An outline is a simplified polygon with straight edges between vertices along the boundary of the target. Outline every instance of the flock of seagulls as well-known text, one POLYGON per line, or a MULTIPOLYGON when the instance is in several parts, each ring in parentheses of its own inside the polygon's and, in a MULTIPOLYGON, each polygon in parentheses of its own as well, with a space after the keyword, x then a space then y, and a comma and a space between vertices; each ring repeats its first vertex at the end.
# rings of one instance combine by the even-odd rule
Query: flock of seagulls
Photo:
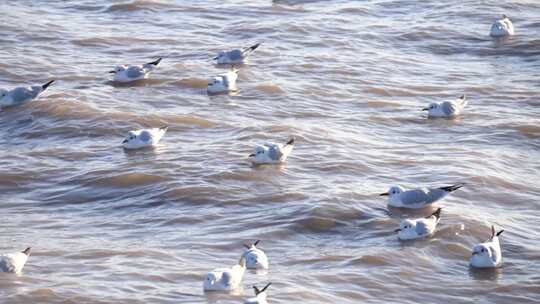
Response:
MULTIPOLYGON (((240 286, 246 269, 269 269, 269 261, 264 251, 257 247, 260 241, 244 245, 246 249, 236 264, 229 268, 219 268, 209 272, 203 277, 203 291, 232 291, 240 286)), ((456 184, 450 186, 406 190, 400 186, 393 186, 386 192, 379 195, 388 197, 388 205, 392 207, 415 209, 424 208, 442 199, 449 194, 461 188, 465 184, 456 184)), ((231 65, 231 69, 226 73, 209 78, 207 92, 213 94, 228 92, 237 90, 236 83, 238 71, 234 66, 244 64, 248 58, 261 44, 259 43, 249 47, 220 52, 213 59, 219 64, 231 65)), ((442 209, 438 207, 436 211, 424 218, 410 219, 402 219, 396 231, 398 239, 405 241, 433 236, 441 219, 442 209)), ((472 268, 494 268, 502 266, 502 255, 499 237, 504 230, 496 232, 492 225, 490 238, 485 242, 474 246, 469 263, 472 268)), ((295 138, 293 137, 284 144, 270 142, 255 146, 252 154, 248 155, 248 160, 255 165, 284 163, 295 146, 295 138)), ((0 108, 19 106, 38 98, 55 80, 52 80, 42 85, 15 88, 11 90, 0 89, 0 108)), ((122 143, 124 149, 138 149, 157 146, 169 128, 163 127, 130 131, 122 143)), ((114 82, 127 83, 147 79, 160 63, 162 58, 142 65, 118 65, 111 72, 114 82)), ((438 118, 443 117, 449 118, 458 116, 467 105, 467 98, 463 95, 457 100, 431 104, 422 110, 428 111, 428 117, 438 118)), ((27 247, 24 251, 0 255, 0 272, 21 273, 30 255, 31 248, 27 247)), ((514 35, 513 23, 505 14, 493 24, 489 34, 493 37, 502 37, 514 35)), ((245 304, 268 304, 266 291, 271 284, 270 282, 261 289, 253 285, 255 296, 246 300, 245 304)))

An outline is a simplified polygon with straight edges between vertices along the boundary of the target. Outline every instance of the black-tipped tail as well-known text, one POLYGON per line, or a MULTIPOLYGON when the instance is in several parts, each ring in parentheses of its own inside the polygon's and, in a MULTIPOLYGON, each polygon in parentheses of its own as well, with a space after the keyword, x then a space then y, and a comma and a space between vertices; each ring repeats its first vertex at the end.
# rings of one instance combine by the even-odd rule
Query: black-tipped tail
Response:
POLYGON ((253 286, 255 293, 255 295, 259 295, 260 293, 265 292, 268 287, 273 283, 269 282, 266 286, 261 289, 257 289, 259 288, 255 286, 253 286))
POLYGON ((464 94, 462 94, 459 99, 464 100, 466 99, 466 95, 464 94))
POLYGON ((260 240, 256 240, 254 243, 244 243, 243 246, 248 249, 249 249, 253 246, 257 246, 260 242, 260 240))
POLYGON ((439 189, 449 192, 452 192, 458 189, 459 189, 465 185, 466 184, 461 183, 460 184, 456 184, 451 186, 440 187, 439 189))
POLYGON ((505 229, 501 230, 498 232, 496 234, 497 237, 501 235, 505 230, 503 230, 505 229))
POLYGON ((31 251, 31 247, 27 247, 24 251, 21 252, 25 254, 28 256, 29 256, 31 251))
POLYGON ((288 145, 294 145, 295 141, 295 137, 293 137, 285 144, 288 145))
POLYGON ((428 217, 434 216, 438 219, 440 219, 442 208, 438 208, 436 211, 429 216, 425 218, 430 218, 428 217))
POLYGON ((166 131, 168 130, 168 126, 163 126, 158 129, 166 131))
POLYGON ((42 85, 42 89, 45 90, 56 80, 52 80, 42 85))
POLYGON ((253 51, 259 47, 260 45, 260 43, 258 43, 248 48, 248 51, 252 52, 253 51))
POLYGON ((161 62, 162 58, 161 57, 156 60, 152 62, 146 63, 149 64, 157 66, 160 62, 161 62))

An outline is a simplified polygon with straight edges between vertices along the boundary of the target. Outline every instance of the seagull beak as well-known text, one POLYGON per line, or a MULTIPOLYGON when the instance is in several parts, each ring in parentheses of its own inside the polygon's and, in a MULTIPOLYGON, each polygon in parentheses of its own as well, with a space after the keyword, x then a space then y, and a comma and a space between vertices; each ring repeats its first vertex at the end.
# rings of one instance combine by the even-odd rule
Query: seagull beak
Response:
POLYGON ((124 144, 128 142, 128 140, 126 139, 121 143, 124 144))
POLYGON ((379 194, 379 196, 389 196, 389 193, 388 192, 386 193, 379 194))
POLYGON ((402 230, 399 228, 397 229, 395 229, 394 232, 399 232, 402 230))
POLYGON ((247 157, 255 157, 255 154, 251 154, 247 157))
POLYGON ((107 73, 113 73, 113 74, 117 72, 115 71, 110 71, 107 73))
POLYGON ((422 111, 428 111, 430 109, 428 108, 423 108, 422 111))

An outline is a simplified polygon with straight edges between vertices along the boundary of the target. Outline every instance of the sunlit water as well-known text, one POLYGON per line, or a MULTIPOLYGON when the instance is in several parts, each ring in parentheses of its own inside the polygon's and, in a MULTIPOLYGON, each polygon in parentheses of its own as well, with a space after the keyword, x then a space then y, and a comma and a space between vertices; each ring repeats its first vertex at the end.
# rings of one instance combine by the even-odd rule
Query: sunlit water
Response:
POLYGON ((47 1, 13 0, 0 2, 0 87, 36 84, 58 79, 37 102, 0 112, 0 251, 9 252, 32 246, 34 252, 21 276, 0 274, 0 303, 237 303, 253 294, 250 286, 274 283, 269 289, 269 303, 530 303, 538 301, 540 290, 539 212, 540 98, 540 3, 536 1, 311 1, 47 1), (402 216, 427 216, 434 208, 416 211, 387 210, 385 200, 377 195, 393 184, 443 186, 462 181, 468 185, 436 205, 443 207, 441 225, 433 239, 401 244, 393 232, 402 216), (209 269, 234 265, 242 252, 242 243, 259 239, 271 262, 268 273, 246 272, 242 290, 232 295, 202 293, 202 277, 209 269), (237 95, 207 96, 206 77, 223 71, 210 61, 219 50, 257 43, 263 42, 246 66, 241 67, 237 95), (472 245, 488 238, 491 224, 506 231, 502 235, 503 267, 495 271, 469 271, 468 262, 472 245), (286 165, 252 168, 246 160, 254 144, 268 140, 284 142, 293 134, 298 142, 286 165), (109 82, 107 73, 115 64, 148 62, 162 56, 164 60, 149 80, 136 85, 116 86, 109 82), (127 153, 119 145, 129 129, 169 125, 169 130, 157 149, 127 153), (465 92, 470 102, 461 118, 454 120, 428 120, 420 109, 431 102, 456 98, 465 92), (511 17, 517 35, 499 42, 488 37, 490 24, 504 12, 511 17))

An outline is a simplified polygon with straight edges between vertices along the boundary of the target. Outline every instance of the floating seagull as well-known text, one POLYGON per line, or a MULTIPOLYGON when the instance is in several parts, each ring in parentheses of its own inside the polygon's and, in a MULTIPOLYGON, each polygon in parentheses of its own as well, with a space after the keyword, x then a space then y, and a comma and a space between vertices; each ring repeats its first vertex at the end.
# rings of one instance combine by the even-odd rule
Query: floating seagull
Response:
POLYGON ((505 231, 503 230, 496 233, 495 228, 492 224, 491 231, 491 236, 489 240, 483 243, 475 245, 473 249, 472 255, 470 259, 470 266, 477 268, 495 268, 500 266, 502 262, 502 256, 499 238, 500 234, 505 231))
POLYGON ((459 115, 462 109, 466 106, 468 102, 465 95, 462 95, 461 97, 453 101, 448 101, 440 103, 432 103, 426 108, 421 109, 424 111, 428 111, 428 117, 433 117, 437 118, 442 117, 455 117, 459 115))
POLYGON ((493 37, 501 37, 514 35, 514 29, 513 25, 511 21, 507 16, 503 14, 502 19, 495 21, 491 27, 490 32, 490 36, 493 37))
POLYGON ((245 304, 268 304, 267 299, 266 301, 267 296, 266 294, 266 290, 271 284, 271 282, 270 282, 263 288, 259 290, 256 286, 253 286, 254 291, 255 293, 255 297, 247 299, 244 303, 245 304))
POLYGON ((215 76, 208 79, 208 83, 207 92, 210 94, 223 93, 237 90, 236 83, 238 76, 238 71, 233 66, 231 70, 226 73, 215 76))
POLYGON ((436 227, 440 220, 440 214, 442 209, 438 208, 436 211, 429 216, 424 218, 414 219, 406 219, 402 220, 400 224, 400 228, 395 230, 395 232, 398 232, 398 238, 401 240, 410 240, 414 239, 421 238, 432 235, 435 231, 436 227))
POLYGON ((400 186, 394 186, 390 188, 388 192, 380 194, 380 196, 388 196, 388 205, 394 207, 398 207, 414 209, 422 208, 435 202, 443 198, 450 193, 464 186, 464 183, 437 188, 428 188, 405 190, 400 186))
POLYGON ((117 66, 114 70, 108 72, 114 74, 113 81, 125 83, 148 78, 151 71, 155 69, 162 59, 161 57, 156 60, 142 65, 123 65, 117 66))
POLYGON ((0 272, 7 272, 11 273, 20 274, 27 261, 31 251, 31 247, 29 247, 24 250, 25 251, 0 255, 0 272))
POLYGON ((216 269, 206 274, 203 284, 203 291, 231 291, 239 287, 241 283, 244 273, 246 269, 246 262, 244 258, 245 257, 241 257, 239 263, 230 268, 224 268, 216 269))
POLYGON ((285 162, 287 158, 292 151, 294 147, 295 142, 295 138, 293 136, 285 145, 281 144, 271 143, 266 143, 262 145, 256 145, 253 153, 248 156, 248 159, 254 164, 273 164, 278 163, 285 162))
POLYGON ((127 136, 122 143, 122 146, 126 149, 138 149, 140 148, 156 146, 166 132, 169 127, 165 126, 160 128, 145 129, 133 131, 130 131, 127 136))
POLYGON ((245 61, 252 52, 259 47, 260 43, 258 43, 252 46, 240 49, 236 49, 229 51, 223 51, 219 52, 217 56, 212 59, 217 61, 218 64, 241 64, 245 62, 245 61))
POLYGON ((52 84, 55 80, 52 80, 41 86, 18 87, 9 91, 4 89, 0 89, 0 109, 4 107, 9 107, 24 104, 36 98, 52 84))
POLYGON ((265 253, 261 250, 256 247, 261 240, 258 240, 252 244, 243 244, 247 249, 243 255, 246 261, 246 265, 247 269, 268 269, 269 267, 268 263, 268 259, 265 253))

